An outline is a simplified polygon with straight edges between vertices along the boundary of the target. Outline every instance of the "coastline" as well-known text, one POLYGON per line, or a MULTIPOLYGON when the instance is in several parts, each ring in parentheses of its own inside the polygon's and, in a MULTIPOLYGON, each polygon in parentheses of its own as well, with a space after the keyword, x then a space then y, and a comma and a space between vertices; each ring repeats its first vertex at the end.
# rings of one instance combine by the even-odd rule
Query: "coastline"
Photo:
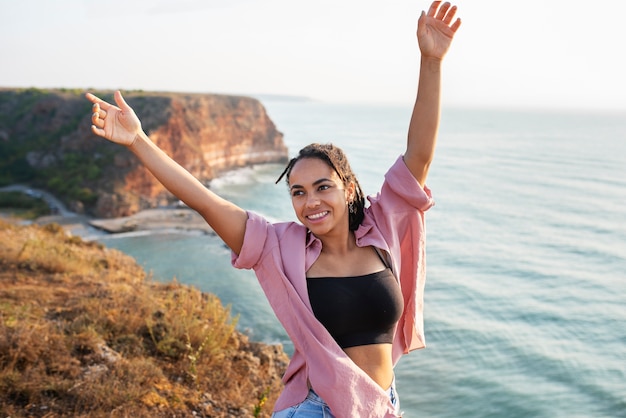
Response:
POLYGON ((214 234, 213 230, 203 218, 194 210, 187 208, 174 208, 166 207, 162 208, 146 209, 130 216, 117 218, 105 219, 91 219, 87 221, 88 225, 101 231, 112 234, 140 231, 163 231, 169 230, 202 232, 206 234, 214 234))
POLYGON ((117 218, 106 219, 92 218, 86 215, 70 213, 43 216, 33 220, 24 220, 6 212, 0 213, 0 218, 11 223, 25 225, 31 224, 44 225, 54 223, 58 224, 68 233, 81 238, 86 241, 94 241, 104 237, 140 232, 151 233, 164 233, 169 231, 195 233, 214 235, 214 231, 196 211, 186 208, 166 208, 146 209, 130 216, 117 218))
POLYGON ((102 237, 117 234, 140 232, 165 232, 169 231, 202 233, 212 235, 216 233, 197 212, 187 207, 165 207, 146 209, 129 216, 116 218, 95 218, 68 210, 62 202, 54 196, 46 191, 32 188, 22 185, 13 185, 0 188, 0 191, 19 191, 43 199, 50 207, 52 214, 40 217, 33 220, 25 220, 15 216, 8 212, 0 212, 0 217, 9 222, 20 224, 34 224, 43 225, 53 223, 61 225, 68 233, 78 236, 87 241, 92 241, 102 237))

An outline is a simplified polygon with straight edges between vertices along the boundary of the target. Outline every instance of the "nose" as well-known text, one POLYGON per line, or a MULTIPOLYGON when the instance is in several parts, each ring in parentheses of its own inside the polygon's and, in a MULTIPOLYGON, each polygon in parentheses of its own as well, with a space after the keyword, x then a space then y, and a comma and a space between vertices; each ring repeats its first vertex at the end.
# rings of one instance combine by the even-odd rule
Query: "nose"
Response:
POLYGON ((306 202, 306 207, 309 208, 313 208, 319 206, 320 202, 319 198, 318 198, 311 194, 311 195, 308 196, 306 202))

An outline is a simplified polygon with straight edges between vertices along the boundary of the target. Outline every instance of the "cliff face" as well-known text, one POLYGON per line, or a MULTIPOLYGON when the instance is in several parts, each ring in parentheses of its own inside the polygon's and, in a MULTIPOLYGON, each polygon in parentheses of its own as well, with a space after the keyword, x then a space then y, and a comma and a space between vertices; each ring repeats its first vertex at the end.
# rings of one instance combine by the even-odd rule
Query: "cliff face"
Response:
MULTIPOLYGON (((0 185, 12 182, 25 182, 47 189, 63 198, 74 210, 90 212, 99 217, 127 216, 140 210, 172 202, 175 198, 161 186, 128 150, 93 135, 90 131, 90 104, 83 96, 82 92, 61 90, 47 91, 29 89, 25 90, 0 90, 0 185)), ((155 143, 202 182, 207 182, 224 171, 253 164, 287 161, 287 149, 279 132, 259 101, 249 97, 199 94, 128 92, 123 96, 141 119, 144 129, 155 143)), ((112 102, 112 94, 94 92, 105 100, 112 102)))

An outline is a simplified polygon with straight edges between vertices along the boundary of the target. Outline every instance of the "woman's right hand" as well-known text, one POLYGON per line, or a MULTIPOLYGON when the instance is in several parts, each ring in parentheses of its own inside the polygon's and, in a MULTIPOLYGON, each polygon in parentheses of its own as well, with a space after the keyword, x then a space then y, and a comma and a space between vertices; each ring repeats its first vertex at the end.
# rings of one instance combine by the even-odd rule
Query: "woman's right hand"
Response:
POLYGON ((119 91, 115 91, 114 98, 117 106, 107 103, 91 93, 86 93, 86 98, 93 103, 92 124, 91 130, 95 134, 116 143, 127 146, 132 146, 138 135, 142 132, 141 123, 132 108, 126 103, 119 91))

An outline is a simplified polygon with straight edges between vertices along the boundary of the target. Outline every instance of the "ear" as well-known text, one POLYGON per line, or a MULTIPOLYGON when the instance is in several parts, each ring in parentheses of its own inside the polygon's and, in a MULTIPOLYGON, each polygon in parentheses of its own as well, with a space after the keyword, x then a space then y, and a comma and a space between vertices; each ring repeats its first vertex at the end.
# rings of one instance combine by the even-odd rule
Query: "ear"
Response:
POLYGON ((346 197, 346 202, 350 202, 354 201, 356 193, 356 187, 354 182, 350 182, 345 189, 346 197))

